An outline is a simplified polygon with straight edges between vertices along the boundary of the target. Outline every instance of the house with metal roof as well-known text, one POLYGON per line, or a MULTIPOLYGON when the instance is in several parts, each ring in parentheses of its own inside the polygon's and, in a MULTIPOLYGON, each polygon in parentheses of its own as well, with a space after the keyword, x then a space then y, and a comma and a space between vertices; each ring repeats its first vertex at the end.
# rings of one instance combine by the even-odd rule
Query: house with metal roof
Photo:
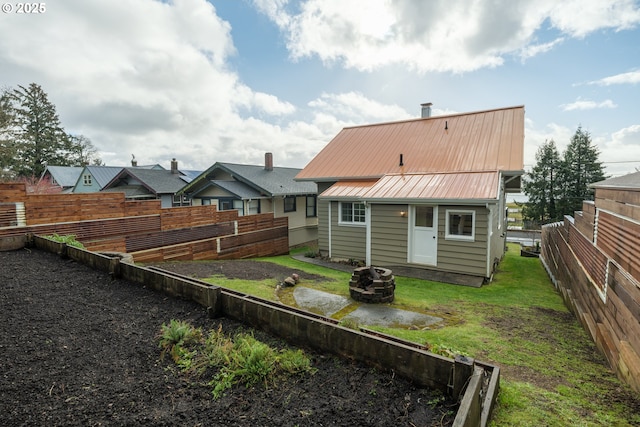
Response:
POLYGON ((68 166, 47 166, 39 181, 41 183, 48 182, 51 187, 60 187, 60 192, 71 192, 79 176, 83 169, 82 167, 68 166))
POLYGON ((298 182, 294 178, 302 169, 283 167, 274 167, 272 153, 265 153, 265 165, 251 165, 217 162, 194 179, 179 192, 194 205, 215 205, 220 210, 238 210, 240 216, 273 212, 275 217, 288 217, 290 247, 317 240, 317 185, 312 182, 298 182))
POLYGON ((156 199, 160 199, 162 208, 177 206, 188 205, 177 193, 186 185, 190 178, 178 169, 178 163, 175 158, 171 160, 171 170, 161 169, 149 169, 138 167, 125 167, 112 178, 104 187, 101 192, 124 192, 127 199, 141 200, 156 199))
POLYGON ((423 104, 422 117, 410 120, 344 128, 311 161, 297 176, 295 180, 316 182, 318 186, 318 243, 320 252, 332 258, 363 260, 366 264, 386 267, 407 266, 464 274, 490 279, 498 262, 504 256, 506 233, 506 192, 519 192, 523 170, 524 130, 524 107, 520 106, 460 114, 430 116, 431 104, 423 104))
MULTIPOLYGON (((97 192, 103 189, 124 167, 122 166, 105 166, 89 165, 84 167, 77 180, 72 190, 75 193, 82 193, 97 192)), ((165 170, 165 168, 158 164, 141 166, 134 165, 132 161, 132 167, 147 169, 165 170)))

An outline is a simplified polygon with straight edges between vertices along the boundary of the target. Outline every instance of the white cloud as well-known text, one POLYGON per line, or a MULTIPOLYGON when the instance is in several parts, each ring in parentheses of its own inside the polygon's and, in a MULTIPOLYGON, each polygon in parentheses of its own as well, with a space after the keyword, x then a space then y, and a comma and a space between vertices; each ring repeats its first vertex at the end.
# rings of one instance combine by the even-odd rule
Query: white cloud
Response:
POLYGON ((520 52, 520 56, 523 61, 536 56, 542 53, 545 53, 551 50, 555 47, 563 42, 566 38, 561 37, 556 39, 551 42, 540 44, 535 45, 535 44, 528 45, 522 48, 520 52))
MULTIPOLYGON (((591 134, 592 142, 599 152, 599 159, 603 164, 606 175, 619 176, 640 170, 640 125, 632 125, 609 134, 595 135, 591 134)), ((551 123, 541 128, 529 119, 525 119, 525 151, 524 156, 525 170, 530 170, 535 163, 535 154, 545 141, 554 140, 561 158, 577 129, 551 123)))
POLYGON ((321 97, 310 102, 308 106, 340 118, 345 125, 365 124, 375 122, 399 120, 411 118, 415 118, 415 116, 410 115, 403 109, 396 105, 386 105, 367 98, 360 93, 352 92, 337 94, 322 94, 321 97))
POLYGON ((633 0, 573 0, 555 2, 549 15, 552 25, 564 33, 574 37, 583 37, 594 31, 604 29, 611 29, 618 31, 632 28, 640 24, 640 10, 637 3, 633 0))
POLYGON ((618 107, 612 100, 608 99, 601 102, 597 102, 589 100, 583 99, 579 99, 572 103, 560 105, 560 108, 564 111, 584 110, 588 110, 602 108, 608 108, 610 109, 618 107))
POLYGON ((606 173, 614 176, 618 176, 634 172, 640 169, 640 124, 636 124, 619 130, 606 137, 600 138, 598 142, 601 152, 600 160, 603 162, 606 169, 606 173))
POLYGON ((588 84, 592 85, 596 85, 607 86, 619 84, 635 84, 640 83, 640 71, 633 71, 603 78, 599 80, 588 82, 588 84))
MULTIPOLYGON (((288 155, 279 159, 301 167, 314 153, 304 152, 306 157, 295 157, 296 145, 309 147, 296 133, 297 127, 287 128, 268 122, 265 118, 284 117, 297 111, 295 106, 268 93, 256 92, 242 83, 227 64, 236 51, 232 41, 230 25, 216 15, 215 6, 204 0, 113 2, 104 0, 59 1, 41 17, 4 16, 0 29, 0 63, 3 69, 2 83, 12 87, 33 82, 40 84, 56 107, 66 131, 90 137, 107 165, 127 165, 133 153, 141 164, 159 163, 168 167, 170 159, 175 157, 184 169, 204 169, 216 161, 250 163, 263 162, 263 152, 277 150, 288 155), (25 29, 25 19, 38 20, 25 29)), ((326 142, 332 135, 321 134, 326 142)))
POLYGON ((339 63, 345 67, 365 71, 370 71, 387 65, 398 64, 420 72, 437 71, 463 72, 502 65, 505 55, 520 53, 523 59, 548 51, 561 42, 566 37, 583 37, 592 32, 604 29, 623 30, 640 24, 640 10, 633 0, 574 0, 559 2, 552 0, 508 0, 489 2, 470 0, 455 1, 383 0, 367 3, 366 9, 360 0, 302 0, 299 10, 291 11, 288 2, 283 0, 253 0, 258 9, 279 26, 288 39, 287 45, 293 59, 316 56, 326 63, 339 63), (547 24, 564 34, 554 41, 541 43, 536 40, 537 34, 547 24))
POLYGON ((525 134, 524 157, 525 170, 528 171, 536 164, 535 156, 539 148, 547 141, 554 140, 560 156, 568 145, 572 136, 575 134, 576 129, 570 129, 556 123, 550 123, 541 128, 535 123, 531 119, 525 118, 525 134))

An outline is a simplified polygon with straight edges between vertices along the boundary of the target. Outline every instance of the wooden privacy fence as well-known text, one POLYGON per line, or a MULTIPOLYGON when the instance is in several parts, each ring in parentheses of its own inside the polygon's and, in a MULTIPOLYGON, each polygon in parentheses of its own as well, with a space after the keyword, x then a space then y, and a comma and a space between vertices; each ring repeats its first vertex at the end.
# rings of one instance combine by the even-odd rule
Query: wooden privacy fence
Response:
POLYGON ((287 217, 274 218, 272 213, 243 216, 239 216, 236 210, 218 212, 215 206, 161 208, 160 200, 134 201, 125 200, 124 193, 101 193, 30 195, 26 193, 24 184, 0 184, 0 238, 32 234, 47 235, 52 234, 73 235, 91 251, 132 253, 135 260, 151 261, 231 258, 241 258, 289 253, 287 217))
POLYGON ((565 217, 564 223, 555 223, 543 227, 542 232, 541 259, 565 301, 583 325, 617 374, 637 391, 640 391, 640 284, 617 260, 610 257, 580 232, 570 217, 565 217))

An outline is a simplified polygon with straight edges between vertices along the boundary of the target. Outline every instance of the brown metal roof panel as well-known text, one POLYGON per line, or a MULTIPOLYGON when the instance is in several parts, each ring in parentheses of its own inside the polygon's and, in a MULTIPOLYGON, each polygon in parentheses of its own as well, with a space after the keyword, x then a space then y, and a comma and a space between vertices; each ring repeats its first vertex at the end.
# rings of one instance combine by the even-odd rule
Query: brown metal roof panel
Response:
POLYGON ((524 116, 524 107, 512 108, 429 118, 348 128, 343 129, 298 175, 298 179, 320 179, 331 177, 378 177, 392 173, 431 173, 456 171, 523 170, 524 116), (403 154, 404 166, 400 166, 400 154, 403 154))
POLYGON ((424 200, 495 200, 498 196, 499 172, 476 172, 471 173, 425 174, 397 174, 384 176, 360 196, 364 199, 387 200, 397 199, 424 200))
POLYGON ((336 183, 319 195, 320 198, 359 198, 375 184, 375 181, 344 181, 336 183))

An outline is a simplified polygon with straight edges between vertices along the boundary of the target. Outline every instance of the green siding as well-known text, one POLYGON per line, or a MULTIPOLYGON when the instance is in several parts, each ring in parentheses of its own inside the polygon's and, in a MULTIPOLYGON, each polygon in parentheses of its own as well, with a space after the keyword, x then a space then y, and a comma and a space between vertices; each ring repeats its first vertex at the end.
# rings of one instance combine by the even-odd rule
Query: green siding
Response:
POLYGON ((400 216, 400 211, 408 211, 408 205, 381 205, 377 204, 371 206, 371 222, 372 226, 371 237, 371 264, 383 266, 408 265, 438 270, 455 272, 485 277, 486 273, 486 262, 488 219, 489 210, 485 208, 462 206, 438 206, 438 233, 437 266, 423 266, 407 262, 408 252, 408 219, 400 216), (445 240, 446 210, 475 210, 475 241, 445 240))
MULTIPOLYGON (((329 255, 329 237, 328 214, 328 210, 329 202, 324 199, 318 198, 317 203, 318 229, 318 250, 324 255, 329 255)), ((334 183, 326 183, 320 182, 317 183, 318 189, 318 195, 319 195, 330 187, 334 183)))
POLYGON ((400 216, 400 211, 408 212, 408 205, 388 205, 375 204, 370 205, 371 211, 371 263, 375 265, 407 265, 408 235, 408 218, 400 216))
POLYGON ((486 265, 488 232, 488 218, 489 210, 485 208, 462 206, 439 206, 438 217, 438 269, 457 272, 471 275, 486 276, 486 265), (445 237, 445 227, 447 210, 471 210, 475 211, 475 237, 474 241, 447 240, 445 237))
POLYGON ((318 200, 317 208, 318 220, 318 248, 320 252, 324 255, 328 255, 329 251, 329 241, 328 236, 329 230, 327 218, 328 216, 328 207, 329 203, 325 200, 318 200))
POLYGON ((332 234, 331 239, 331 257, 337 259, 346 259, 365 260, 366 256, 366 227, 362 226, 348 226, 338 225, 338 217, 339 209, 338 202, 331 202, 331 230, 332 234))

